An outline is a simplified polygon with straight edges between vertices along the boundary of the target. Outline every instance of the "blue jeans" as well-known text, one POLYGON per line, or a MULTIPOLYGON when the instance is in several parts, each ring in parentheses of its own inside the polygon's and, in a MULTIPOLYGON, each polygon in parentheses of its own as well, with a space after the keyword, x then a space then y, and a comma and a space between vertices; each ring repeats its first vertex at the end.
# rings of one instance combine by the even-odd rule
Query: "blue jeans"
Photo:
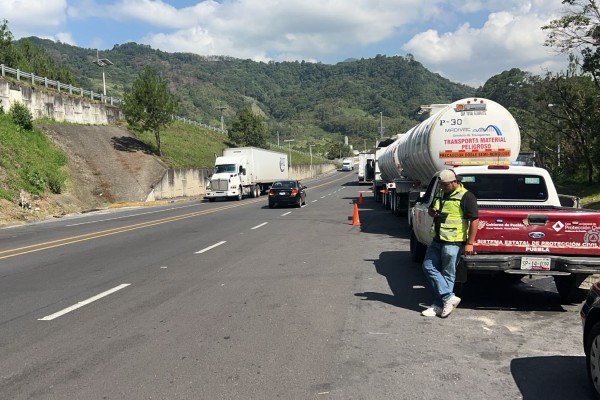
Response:
POLYGON ((456 273, 456 269, 462 249, 462 244, 443 243, 433 240, 427 249, 422 266, 428 282, 434 293, 434 298, 433 305, 440 307, 454 295, 453 290, 456 273))

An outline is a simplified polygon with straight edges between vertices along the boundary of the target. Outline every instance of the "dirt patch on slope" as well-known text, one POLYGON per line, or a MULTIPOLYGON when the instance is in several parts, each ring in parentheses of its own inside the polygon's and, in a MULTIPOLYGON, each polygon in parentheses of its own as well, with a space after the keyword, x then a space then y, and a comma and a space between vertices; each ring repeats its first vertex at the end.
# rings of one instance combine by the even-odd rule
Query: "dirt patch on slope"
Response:
POLYGON ((113 203, 145 201, 151 190, 151 186, 161 179, 167 169, 166 165, 148 149, 146 145, 138 140, 124 127, 45 124, 37 125, 67 156, 70 178, 67 186, 62 194, 49 196, 41 198, 26 196, 25 208, 0 199, 0 226, 97 209, 106 207, 113 203))

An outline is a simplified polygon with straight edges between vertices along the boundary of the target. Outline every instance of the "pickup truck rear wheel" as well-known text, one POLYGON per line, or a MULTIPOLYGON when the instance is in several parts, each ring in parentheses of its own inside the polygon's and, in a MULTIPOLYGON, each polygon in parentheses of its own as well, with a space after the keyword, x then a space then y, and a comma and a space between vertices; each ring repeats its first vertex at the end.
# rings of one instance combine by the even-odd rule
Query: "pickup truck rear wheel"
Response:
POLYGON ((572 274, 568 276, 555 276, 554 278, 556 287, 559 294, 561 298, 561 302, 564 304, 576 303, 580 302, 584 300, 587 294, 585 290, 578 288, 588 275, 572 274))
POLYGON ((414 233, 414 231, 411 232, 410 245, 410 251, 412 256, 412 260, 417 263, 421 263, 423 260, 425 256, 426 249, 427 247, 419 242, 418 241, 414 233))

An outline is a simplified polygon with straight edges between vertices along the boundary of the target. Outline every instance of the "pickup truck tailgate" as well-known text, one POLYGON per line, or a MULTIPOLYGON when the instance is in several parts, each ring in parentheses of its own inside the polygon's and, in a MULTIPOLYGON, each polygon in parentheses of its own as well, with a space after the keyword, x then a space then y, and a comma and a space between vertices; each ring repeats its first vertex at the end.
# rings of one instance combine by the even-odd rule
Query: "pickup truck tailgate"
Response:
POLYGON ((600 256, 600 213, 590 210, 559 208, 541 209, 487 209, 480 207, 478 231, 474 250, 477 254, 494 253, 520 253, 587 256, 600 256))

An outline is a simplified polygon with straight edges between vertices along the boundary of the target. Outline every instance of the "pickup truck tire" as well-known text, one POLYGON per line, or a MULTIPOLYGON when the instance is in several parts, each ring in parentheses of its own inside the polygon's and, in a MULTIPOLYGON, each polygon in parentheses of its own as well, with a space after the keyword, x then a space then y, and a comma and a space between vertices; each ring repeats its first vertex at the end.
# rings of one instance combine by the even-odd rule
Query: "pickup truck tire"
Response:
POLYGON ((411 231, 410 244, 410 251, 412 256, 412 260, 417 263, 421 263, 423 261, 427 247, 419 242, 418 241, 413 231, 411 231))
POLYGON ((586 291, 579 287, 587 275, 582 275, 572 274, 568 276, 555 276, 554 278, 556 287, 561 299, 561 302, 564 304, 576 303, 580 302, 584 300, 586 296, 586 291))

